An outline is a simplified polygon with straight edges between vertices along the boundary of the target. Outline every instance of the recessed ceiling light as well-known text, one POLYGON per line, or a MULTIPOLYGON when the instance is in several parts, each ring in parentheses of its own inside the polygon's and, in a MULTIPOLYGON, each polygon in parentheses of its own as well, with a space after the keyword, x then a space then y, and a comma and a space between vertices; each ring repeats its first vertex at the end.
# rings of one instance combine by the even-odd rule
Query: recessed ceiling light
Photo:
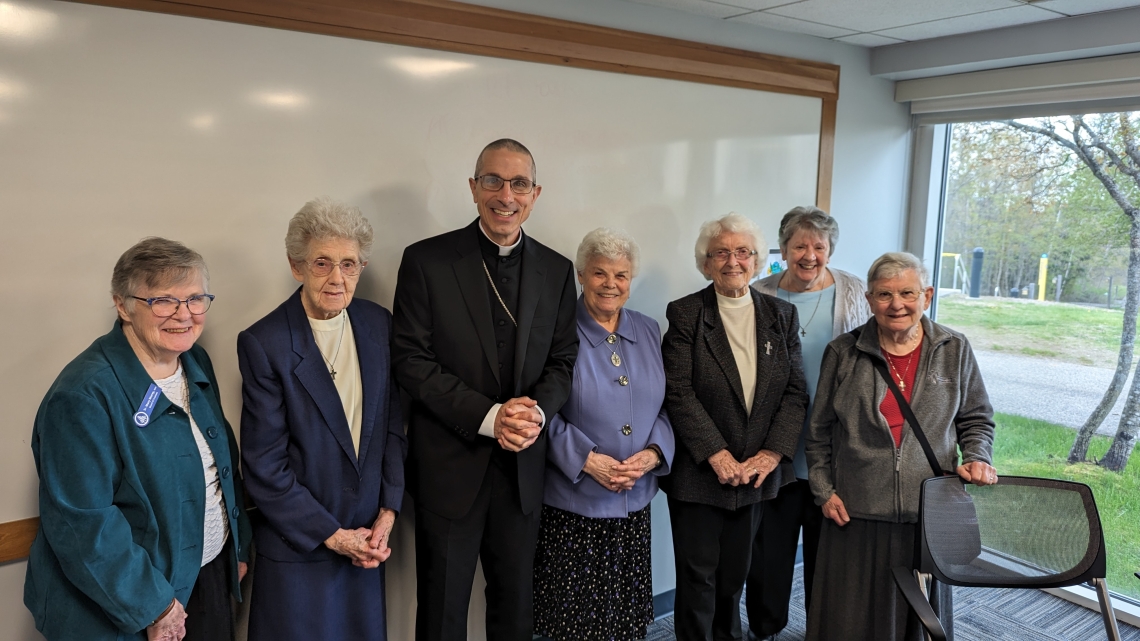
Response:
POLYGON ((54 13, 37 8, 9 1, 0 1, 0 41, 6 40, 30 42, 49 36, 55 30, 59 17, 54 13))
POLYGON ((416 57, 399 57, 388 60, 391 66, 410 75, 429 79, 448 75, 474 68, 475 64, 471 62, 436 58, 416 57))

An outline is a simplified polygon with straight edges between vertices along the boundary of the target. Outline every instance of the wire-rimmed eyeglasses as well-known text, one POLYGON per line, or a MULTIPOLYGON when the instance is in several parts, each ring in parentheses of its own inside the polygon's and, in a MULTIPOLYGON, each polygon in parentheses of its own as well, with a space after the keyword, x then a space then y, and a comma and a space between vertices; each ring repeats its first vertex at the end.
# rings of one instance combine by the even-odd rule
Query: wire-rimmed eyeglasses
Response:
POLYGON ((742 247, 733 250, 725 249, 720 249, 706 253, 706 258, 714 258, 720 261, 727 261, 730 256, 735 256, 739 262, 743 262, 747 260, 758 253, 756 250, 742 247))
POLYGON ((144 298, 136 296, 129 296, 148 305, 155 316, 162 318, 170 317, 176 314, 181 305, 185 304, 192 315, 200 315, 206 313, 215 297, 213 294, 201 294, 192 296, 184 300, 168 296, 144 298))
POLYGON ((909 303, 916 301, 923 292, 922 290, 905 289, 899 292, 895 292, 884 290, 879 290, 875 291, 870 294, 871 298, 878 303, 886 305, 891 303, 896 296, 904 302, 909 303))
POLYGON ((504 183, 509 183, 511 191, 518 195, 522 195, 529 194, 534 189, 535 183, 529 179, 523 178, 515 178, 508 180, 494 174, 483 174, 483 175, 473 177, 483 189, 490 191, 497 191, 501 189, 504 183))
POLYGON ((314 276, 322 277, 330 275, 334 267, 338 266, 342 274, 347 277, 353 277, 359 275, 366 265, 364 263, 349 259, 342 260, 339 263, 326 258, 318 258, 310 262, 305 262, 314 276))

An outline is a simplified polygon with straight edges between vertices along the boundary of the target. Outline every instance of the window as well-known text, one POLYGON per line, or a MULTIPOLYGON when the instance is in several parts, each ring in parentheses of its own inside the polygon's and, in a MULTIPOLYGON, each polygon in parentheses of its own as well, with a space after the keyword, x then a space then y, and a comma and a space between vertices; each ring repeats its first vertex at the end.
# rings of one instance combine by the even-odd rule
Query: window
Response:
POLYGON ((1086 483, 1093 488, 1102 520, 1108 556, 1108 585, 1115 593, 1140 602, 1140 583, 1132 574, 1140 569, 1140 456, 1133 453, 1140 416, 1140 378, 1128 379, 1140 292, 1140 112, 1114 113, 955 124, 948 128, 941 231, 939 238, 936 319, 941 323, 966 334, 975 349, 996 414, 995 464, 1000 474, 1062 478, 1086 483))

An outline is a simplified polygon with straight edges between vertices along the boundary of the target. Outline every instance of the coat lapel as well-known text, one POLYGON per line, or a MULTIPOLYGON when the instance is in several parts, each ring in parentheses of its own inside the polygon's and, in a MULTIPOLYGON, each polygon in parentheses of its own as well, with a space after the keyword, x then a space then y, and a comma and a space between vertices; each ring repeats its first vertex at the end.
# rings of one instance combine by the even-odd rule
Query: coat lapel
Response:
POLYGON ((741 407, 745 407, 743 388, 736 362, 721 319, 714 289, 711 285, 703 292, 702 300, 704 305, 702 317, 706 328, 704 335, 709 350, 721 368, 741 407))
POLYGON ((346 417, 337 391, 321 354, 316 344, 300 298, 299 288, 286 307, 293 350, 302 359, 294 370, 294 375, 308 392, 324 419, 328 428, 345 453, 359 472, 359 465, 346 417))
POLYGON ((387 396, 387 378, 386 374, 389 370, 389 356, 385 347, 377 343, 371 327, 361 321, 354 313, 353 304, 349 306, 350 321, 356 345, 362 388, 362 411, 358 460, 364 462, 374 430, 378 406, 381 400, 387 396))
POLYGON ((774 356, 782 355, 784 349, 784 341, 776 326, 777 318, 770 311, 768 305, 761 304, 760 293, 749 287, 755 311, 755 321, 757 337, 757 360, 756 385, 753 400, 751 416, 760 416, 764 413, 756 411, 768 397, 767 391, 771 378, 774 356))
POLYGON ((523 241, 523 258, 521 270, 516 338, 516 346, 514 359, 515 389, 512 394, 517 397, 521 394, 521 385, 524 363, 533 321, 546 278, 546 264, 537 250, 535 242, 523 241))
POLYGON ((461 293, 478 335, 481 346, 490 368, 500 386, 497 351, 495 345, 493 325, 485 267, 475 234, 480 233, 476 227, 477 221, 468 227, 470 231, 456 247, 460 256, 452 265, 461 293))

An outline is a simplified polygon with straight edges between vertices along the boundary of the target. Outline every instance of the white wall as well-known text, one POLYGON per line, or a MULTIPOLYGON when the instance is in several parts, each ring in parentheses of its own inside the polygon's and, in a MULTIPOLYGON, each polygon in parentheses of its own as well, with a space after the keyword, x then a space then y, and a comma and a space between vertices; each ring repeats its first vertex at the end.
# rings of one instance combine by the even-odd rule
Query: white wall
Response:
MULTIPOLYGON (((367 136, 346 136, 334 126, 295 143, 277 145, 256 135, 262 119, 298 117, 286 114, 253 116, 239 123, 250 137, 249 163, 260 163, 267 152, 305 180, 253 170, 256 187, 236 202, 219 203, 187 189, 183 202, 147 197, 148 190, 230 181, 236 190, 246 183, 218 169, 208 138, 196 139, 177 158, 146 168, 137 191, 117 187, 99 193, 123 168, 100 161, 102 148, 109 157, 154 154, 164 150, 159 143, 116 138, 116 131, 51 133, 23 125, 22 134, 40 135, 66 163, 81 155, 89 171, 78 162, 60 177, 29 169, 34 159, 45 160, 43 145, 0 142, 0 167, 12 183, 0 195, 5 253, 18 259, 20 278, 0 286, 6 357, 0 375, 20 389, 4 398, 13 407, 0 427, 0 477, 11 490, 0 501, 0 522, 35 514, 34 477, 30 480, 30 417, 50 378, 30 380, 21 373, 41 357, 20 340, 30 324, 52 333, 70 354, 78 353, 112 317, 105 300, 107 273, 88 273, 92 265, 105 266, 135 237, 164 232, 197 246, 215 242, 205 256, 215 268, 216 294, 236 305, 211 312, 214 324, 244 327, 271 308, 292 286, 278 251, 286 217, 308 197, 325 192, 355 202, 368 213, 398 211, 416 218, 390 220, 380 225, 373 281, 362 284, 372 298, 389 304, 397 251, 410 240, 465 223, 474 213, 459 189, 441 187, 442 182, 467 173, 474 155, 457 153, 483 140, 442 142, 440 136, 469 135, 470 119, 437 121, 431 150, 378 146, 367 136), (367 160, 339 172, 308 155, 332 139, 367 160), (77 287, 41 286, 37 261, 47 261, 74 274, 77 287), (394 179, 362 192, 359 187, 388 170, 387 160, 410 152, 415 158, 394 179), (263 286, 255 291, 225 284, 218 271, 243 268, 263 286), (252 217, 212 219, 210 229, 195 228, 192 217, 230 207, 253 213, 252 217), (45 203, 66 201, 68 192, 78 187, 95 196, 53 211, 45 203), (425 154, 452 156, 441 169, 420 162, 425 154), (76 241, 60 254, 58 238, 76 241)), ((841 75, 832 206, 844 229, 833 265, 859 273, 880 253, 901 247, 909 117, 892 99, 892 83, 868 76, 868 52, 855 47, 617 1, 512 0, 498 5, 586 22, 840 64, 841 75)), ((688 273, 688 235, 699 221, 737 207, 730 199, 703 197, 699 181, 712 175, 706 167, 694 167, 692 193, 675 203, 617 199, 624 225, 660 243, 677 234, 676 252, 654 256, 630 304, 664 320, 662 301, 700 286, 700 278, 688 273), (657 223, 665 210, 669 225, 657 223)), ((580 180, 601 171, 624 171, 655 155, 652 144, 625 158, 563 159, 554 151, 570 139, 532 119, 523 124, 524 141, 540 140, 536 153, 547 190, 535 214, 533 233, 564 253, 572 252, 578 237, 543 219, 542 206, 557 202, 552 194, 584 190, 581 197, 564 201, 564 211, 593 226, 610 221, 611 212, 599 210, 580 180)), ((80 76, 54 87, 23 86, 11 80, 12 68, 36 56, 34 45, 0 41, 0 127, 18 125, 19 109, 38 99, 61 100, 72 90, 66 121, 98 118, 127 75, 80 76)), ((781 211, 811 199, 811 184, 790 202, 779 190, 778 166, 758 165, 745 199, 771 236, 781 211)), ((23 562, 0 567, 0 640, 37 638, 22 602, 23 562)), ((257 29, 249 40, 302 43, 315 57, 380 45, 257 29)), ((237 385, 231 337, 208 331, 203 340, 219 362, 230 416, 236 417, 237 385)), ((655 593, 671 587, 670 545, 664 501, 655 502, 655 593)), ((707 113, 714 122, 743 90, 701 86, 707 113)), ((148 34, 149 25, 195 23, 191 19, 131 13, 122 19, 125 33, 148 34)), ((216 82, 195 69, 194 60, 174 58, 166 68, 194 90, 216 82)), ((738 127, 741 137, 756 128, 794 133, 801 128, 756 108, 756 123, 738 127)), ((185 118, 195 118, 204 106, 177 94, 151 97, 185 118)), ((103 15, 114 10, 30 0, 23 5, 58 10, 72 16, 103 15)), ((69 55, 83 54, 82 36, 97 25, 84 19, 55 24, 81 43, 69 55)), ((415 600, 408 589, 390 595, 390 611, 407 612, 415 600)), ((69 63, 64 56, 35 62, 51 73, 62 73, 69 63)), ((662 81, 617 76, 625 87, 651 87, 662 81)), ((186 46, 194 26, 167 39, 170 46, 186 46)), ((504 85, 486 84, 487 101, 503 100, 504 85)), ((411 574, 410 555, 388 569, 399 576, 411 574)), ((402 537, 410 549, 410 519, 403 519, 393 545, 402 537)), ((123 70, 149 62, 124 50, 123 70)), ((256 69, 273 71, 272 55, 247 62, 256 69)), ((564 71, 575 77, 597 73, 537 66, 541 72, 564 71)), ((703 148, 693 159, 711 162, 712 148, 703 148)), ((253 28, 222 24, 219 34, 253 28)), ((265 72, 268 89, 282 79, 265 72)), ((408 630, 400 628, 392 638, 404 638, 408 630)))
POLYGON ((618 0, 479 0, 469 3, 710 44, 835 64, 841 66, 831 212, 840 222, 842 235, 831 265, 863 276, 871 262, 884 252, 900 250, 904 244, 907 179, 909 172, 909 117, 906 106, 894 102, 894 81, 871 76, 871 50, 838 42, 698 16, 669 9, 618 0))

